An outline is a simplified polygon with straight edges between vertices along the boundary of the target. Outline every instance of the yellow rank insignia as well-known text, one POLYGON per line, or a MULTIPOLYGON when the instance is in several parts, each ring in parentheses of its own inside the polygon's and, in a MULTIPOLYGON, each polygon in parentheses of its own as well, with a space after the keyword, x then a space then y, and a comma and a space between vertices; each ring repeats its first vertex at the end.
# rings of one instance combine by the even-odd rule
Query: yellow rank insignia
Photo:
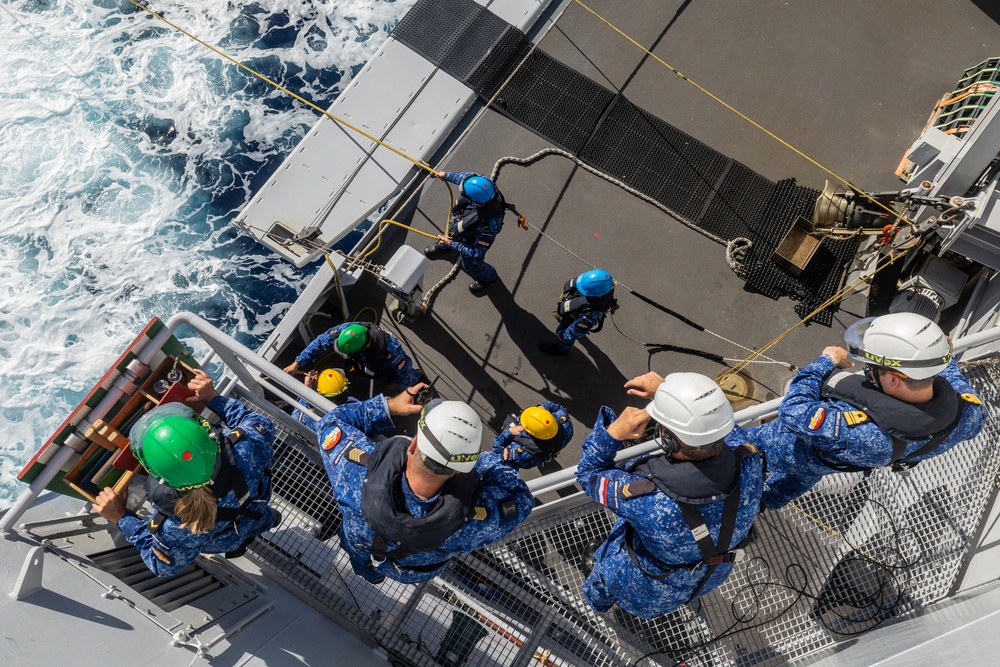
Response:
POLYGON ((960 395, 963 400, 969 403, 976 405, 982 405, 982 401, 975 394, 969 393, 962 393, 960 395))
POLYGON ((328 451, 338 444, 342 436, 342 431, 339 427, 335 427, 330 431, 328 432, 323 441, 322 445, 323 451, 328 451))
POLYGON ((485 521, 488 517, 488 512, 486 508, 477 506, 473 508, 472 519, 479 521, 485 521))
POLYGON ((843 413, 843 415, 845 422, 850 428, 866 422, 869 421, 869 417, 866 412, 858 410, 859 411, 847 411, 843 413))

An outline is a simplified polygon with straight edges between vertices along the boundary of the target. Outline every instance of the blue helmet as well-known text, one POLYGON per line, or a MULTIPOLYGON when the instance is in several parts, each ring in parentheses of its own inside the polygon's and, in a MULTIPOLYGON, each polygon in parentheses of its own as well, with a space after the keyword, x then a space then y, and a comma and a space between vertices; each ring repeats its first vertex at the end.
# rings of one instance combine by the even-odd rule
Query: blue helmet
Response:
POLYGON ((462 194, 470 200, 479 204, 485 204, 492 200, 496 194, 496 189, 494 183, 488 178, 481 176, 471 176, 464 180, 461 185, 462 194))
POLYGON ((583 295, 589 297, 596 297, 606 295, 612 291, 615 283, 611 275, 606 271, 597 269, 586 272, 577 277, 575 283, 576 289, 583 295))

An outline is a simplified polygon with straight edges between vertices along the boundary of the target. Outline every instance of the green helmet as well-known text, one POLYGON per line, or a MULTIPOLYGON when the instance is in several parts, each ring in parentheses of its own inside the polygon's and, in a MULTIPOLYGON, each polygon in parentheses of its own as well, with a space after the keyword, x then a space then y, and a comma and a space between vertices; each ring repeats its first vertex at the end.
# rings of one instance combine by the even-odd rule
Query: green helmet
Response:
POLYGON ((138 459, 152 476, 180 491, 202 487, 211 482, 220 449, 207 422, 187 406, 179 403, 171 403, 152 410, 137 421, 130 432, 130 447, 138 459))
POLYGON ((335 351, 342 356, 347 357, 355 354, 359 352, 364 348, 368 341, 368 329, 363 325, 354 323, 344 328, 339 334, 335 342, 335 351))

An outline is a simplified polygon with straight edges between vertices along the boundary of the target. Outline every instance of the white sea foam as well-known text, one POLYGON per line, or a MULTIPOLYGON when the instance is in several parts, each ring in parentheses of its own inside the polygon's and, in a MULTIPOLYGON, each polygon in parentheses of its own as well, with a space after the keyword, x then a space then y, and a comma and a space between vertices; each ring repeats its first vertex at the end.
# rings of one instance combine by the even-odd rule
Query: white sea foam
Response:
MULTIPOLYGON (((164 317, 182 309, 199 313, 251 347, 269 333, 307 277, 230 229, 227 223, 315 120, 315 113, 294 103, 123 0, 35 0, 6 3, 0 9, 0 52, 6 76, 0 79, 0 144, 5 147, 0 169, 0 419, 5 437, 0 443, 0 508, 18 492, 17 472, 152 315, 164 317)), ((169 0, 150 7, 192 33, 321 105, 327 105, 376 49, 414 0, 270 0, 259 5, 210 0, 194 3, 169 0)))

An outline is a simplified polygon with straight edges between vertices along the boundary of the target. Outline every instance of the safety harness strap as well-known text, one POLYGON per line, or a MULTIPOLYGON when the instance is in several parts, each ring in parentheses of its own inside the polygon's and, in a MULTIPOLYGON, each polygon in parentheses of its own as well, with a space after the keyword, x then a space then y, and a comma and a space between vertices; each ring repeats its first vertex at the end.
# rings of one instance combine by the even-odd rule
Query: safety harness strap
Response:
MULTIPOLYGON (((735 488, 725 498, 722 514, 718 544, 713 543, 710 532, 697 505, 676 501, 702 556, 702 561, 690 564, 662 564, 664 568, 686 568, 693 569, 704 563, 709 567, 704 576, 692 595, 691 599, 697 598, 717 566, 726 563, 736 562, 741 556, 740 545, 730 551, 730 544, 734 534, 740 507, 742 473, 737 478, 735 488)), ((671 572, 660 575, 651 574, 642 568, 635 554, 633 542, 637 539, 631 524, 626 522, 625 542, 627 551, 634 564, 647 576, 656 580, 662 580, 670 576, 671 572)), ((756 447, 748 443, 736 448, 735 453, 739 462, 759 453, 756 447)))
MULTIPOLYGON (((885 467, 892 467, 894 471, 901 472, 913 467, 919 463, 918 459, 936 450, 947 438, 958 425, 964 412, 960 409, 952 423, 945 429, 935 434, 922 446, 912 454, 906 455, 906 449, 912 441, 892 436, 892 453, 890 462, 885 467)), ((827 459, 821 451, 813 445, 814 454, 822 464, 838 472, 868 472, 873 468, 844 463, 827 459)))

